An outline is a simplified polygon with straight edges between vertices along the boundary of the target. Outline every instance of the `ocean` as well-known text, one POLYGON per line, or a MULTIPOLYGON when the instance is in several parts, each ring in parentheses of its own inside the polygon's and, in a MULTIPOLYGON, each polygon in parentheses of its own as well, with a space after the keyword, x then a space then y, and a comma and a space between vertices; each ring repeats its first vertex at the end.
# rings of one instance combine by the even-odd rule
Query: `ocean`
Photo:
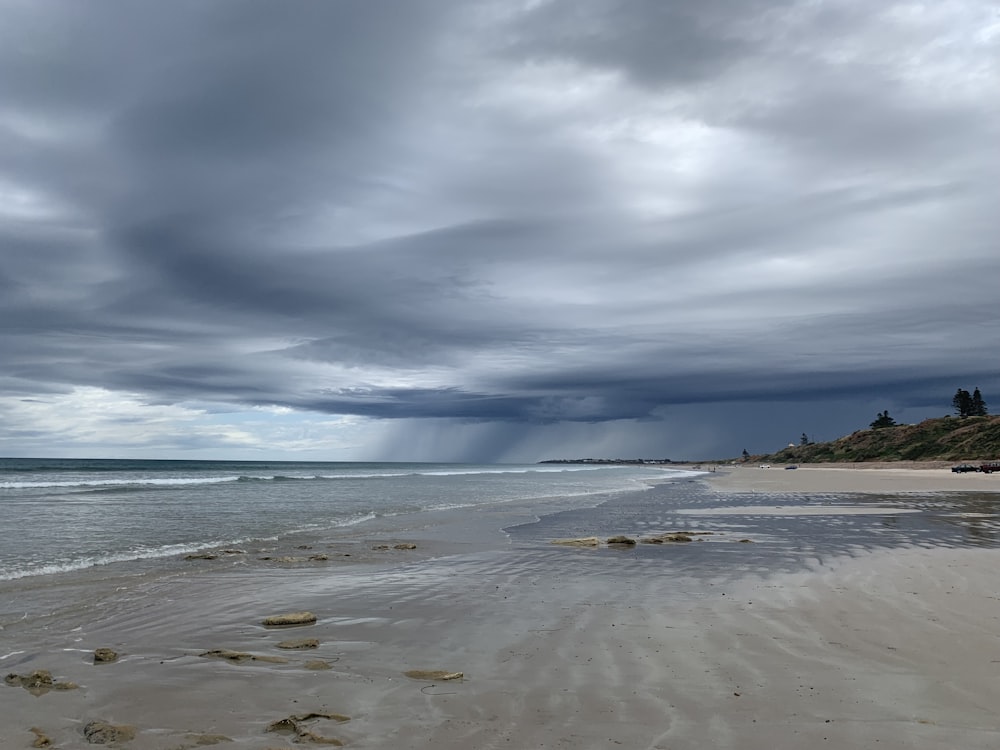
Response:
MULTIPOLYGON (((651 465, 601 465, 573 464, 489 465, 411 463, 163 461, 0 458, 0 582, 57 582, 61 576, 147 575, 182 565, 186 556, 202 551, 244 547, 253 552, 310 546, 314 542, 346 542, 418 528, 425 537, 428 529, 462 517, 494 526, 511 544, 534 546, 561 537, 682 530, 711 532, 712 542, 740 534, 756 541, 761 570, 795 568, 805 559, 894 546, 994 546, 1000 535, 991 497, 966 493, 947 497, 906 494, 882 498, 823 495, 727 494, 711 493, 699 479, 701 472, 651 465), (794 510, 803 502, 832 511, 804 514, 794 510), (866 512, 833 512, 846 505, 866 512)), ((703 567, 726 567, 726 561, 701 550, 694 559, 703 567)), ((655 546, 639 545, 635 556, 663 554, 655 546)), ((674 550, 672 560, 686 557, 674 550)))
POLYGON ((155 561, 180 557, 203 549, 275 542, 295 534, 356 534, 373 521, 406 515, 530 502, 547 511, 597 504, 607 495, 645 488, 651 483, 690 473, 657 467, 556 464, 534 465, 497 465, 315 462, 163 461, 0 458, 0 581, 116 566, 147 571, 155 561))

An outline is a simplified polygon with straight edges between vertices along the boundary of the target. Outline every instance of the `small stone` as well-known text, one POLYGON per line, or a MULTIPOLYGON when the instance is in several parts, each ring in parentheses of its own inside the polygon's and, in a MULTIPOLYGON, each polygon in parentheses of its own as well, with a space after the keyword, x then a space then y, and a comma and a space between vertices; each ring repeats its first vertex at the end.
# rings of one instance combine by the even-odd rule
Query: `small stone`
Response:
POLYGON ((417 545, 412 543, 400 543, 393 545, 393 549, 400 550, 412 550, 417 548, 417 545))
POLYGON ((450 672, 442 670, 410 670, 403 673, 409 678, 418 680, 445 681, 464 679, 464 672, 450 672))
POLYGON ((679 532, 673 532, 647 538, 642 540, 643 543, 650 544, 679 543, 691 542, 693 539, 689 533, 679 532))
POLYGON ((120 655, 115 651, 109 648, 99 648, 94 651, 93 658, 94 663, 111 663, 117 661, 120 655))
POLYGON ((250 653, 224 649, 215 649, 198 654, 200 657, 209 658, 217 658, 236 663, 240 663, 248 661, 257 661, 273 663, 287 663, 286 659, 280 657, 256 655, 250 653))
POLYGON ((616 545, 631 546, 636 544, 636 540, 632 538, 622 535, 617 535, 607 539, 607 544, 612 545, 616 545))
POLYGON ((225 649, 215 649, 200 653, 198 657, 207 658, 216 658, 234 662, 248 661, 253 659, 253 655, 249 653, 225 649))
POLYGON ((315 623, 318 620, 316 615, 307 611, 302 611, 266 617, 263 621, 263 625, 269 627, 284 627, 306 625, 315 623))
POLYGON ((52 741, 45 732, 37 727, 31 727, 30 731, 36 736, 32 743, 32 748, 47 748, 52 746, 52 741))
POLYGON ((136 732, 134 727, 122 725, 114 725, 102 720, 96 720, 88 723, 84 729, 84 736, 87 741, 92 744, 107 744, 115 742, 128 741, 134 739, 136 732))

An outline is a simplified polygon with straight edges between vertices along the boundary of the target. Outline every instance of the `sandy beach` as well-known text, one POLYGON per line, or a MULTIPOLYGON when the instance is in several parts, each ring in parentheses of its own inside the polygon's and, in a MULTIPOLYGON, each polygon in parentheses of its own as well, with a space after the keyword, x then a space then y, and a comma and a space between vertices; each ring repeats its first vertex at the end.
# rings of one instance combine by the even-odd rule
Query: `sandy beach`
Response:
POLYGON ((953 473, 948 465, 936 465, 932 468, 923 468, 911 463, 902 465, 872 464, 829 465, 802 465, 793 471, 778 465, 765 468, 750 464, 727 468, 715 473, 711 480, 713 489, 723 492, 780 492, 890 494, 905 492, 931 493, 942 492, 1000 492, 1000 474, 964 473, 953 473))
MULTIPOLYGON (((157 750, 210 746, 255 750, 334 746, 365 748, 734 748, 758 750, 824 745, 833 748, 993 748, 1000 744, 1000 586, 996 582, 998 549, 909 546, 814 560, 797 572, 773 574, 757 570, 695 581, 629 552, 508 544, 496 531, 505 518, 454 515, 452 524, 397 526, 358 542, 360 562, 248 572, 213 572, 208 562, 192 561, 191 570, 103 600, 75 619, 62 616, 30 631, 13 624, 1 632, 3 674, 28 675, 39 669, 80 687, 34 694, 20 685, 0 685, 0 747, 28 748, 44 734, 56 748, 85 747, 84 729, 94 719, 134 729, 134 738, 116 740, 115 747, 157 750), (268 628, 265 616, 308 610, 317 621, 300 627, 268 628), (102 646, 120 652, 116 662, 94 665, 92 652, 102 646), (203 654, 223 648, 262 658, 235 661, 203 654), (315 640, 308 648, 280 648, 294 638, 315 640)), ((898 493, 998 493, 1000 477, 915 469, 801 468, 795 471, 739 467, 703 476, 722 502, 733 493, 763 493, 809 505, 811 494, 868 493, 874 499, 898 493)))

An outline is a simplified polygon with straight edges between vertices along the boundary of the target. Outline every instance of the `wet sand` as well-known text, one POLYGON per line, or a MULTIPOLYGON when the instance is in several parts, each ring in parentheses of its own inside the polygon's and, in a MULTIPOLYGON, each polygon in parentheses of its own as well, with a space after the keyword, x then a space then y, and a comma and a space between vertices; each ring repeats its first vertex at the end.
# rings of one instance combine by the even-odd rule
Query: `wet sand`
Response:
MULTIPOLYGON (((132 586, 76 617, 66 613, 0 630, 0 671, 24 674, 42 668, 81 687, 37 696, 20 687, 0 685, 0 747, 31 747, 37 727, 59 747, 86 747, 82 728, 94 718, 136 728, 135 738, 116 746, 155 750, 212 746, 244 749, 323 747, 328 739, 359 748, 738 748, 748 750, 824 745, 834 748, 992 748, 1000 744, 1000 587, 995 583, 1000 550, 909 548, 816 562, 810 570, 767 577, 693 579, 664 575, 654 561, 637 559, 624 550, 594 575, 594 550, 507 545, 496 533, 497 518, 455 513, 445 522, 363 541, 364 548, 405 540, 418 548, 366 554, 361 562, 248 570, 211 568, 212 561, 193 561, 189 572, 132 586), (274 629, 261 624, 266 616, 305 610, 317 614, 314 625, 274 629), (199 655, 215 648, 284 659, 237 662, 199 655), (120 652, 118 662, 94 665, 91 654, 100 646, 120 652), (406 677, 410 669, 463 673, 454 679, 406 677), (317 648, 278 649, 278 642, 316 638, 317 648), (274 721, 306 717, 266 730, 274 721)), ((809 493, 818 481, 825 492, 896 491, 946 492, 935 474, 915 476, 832 469, 791 471, 742 468, 707 479, 718 491, 809 493)))

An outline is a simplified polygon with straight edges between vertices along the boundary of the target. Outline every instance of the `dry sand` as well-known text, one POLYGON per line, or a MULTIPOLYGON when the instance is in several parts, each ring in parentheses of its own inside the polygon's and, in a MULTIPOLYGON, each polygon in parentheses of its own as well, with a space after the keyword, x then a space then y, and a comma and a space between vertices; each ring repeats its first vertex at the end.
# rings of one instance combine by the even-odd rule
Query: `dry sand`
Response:
MULTIPOLYGON (((1000 586, 997 581, 1000 551, 992 549, 905 549, 825 562, 806 572, 757 578, 688 581, 665 576, 621 553, 602 575, 581 575, 578 563, 595 551, 552 547, 538 550, 495 549, 377 571, 328 572, 286 571, 267 575, 207 575, 160 582, 74 632, 39 632, 36 649, 0 660, 3 673, 45 669, 82 687, 35 697, 24 689, 0 685, 0 748, 31 747, 33 726, 51 736, 57 747, 85 747, 81 728, 93 718, 136 727, 136 737, 119 747, 152 750, 213 746, 249 749, 323 747, 304 736, 265 732, 270 722, 311 713, 343 716, 302 721, 307 730, 356 748, 653 748, 670 750, 801 748, 997 748, 1000 744, 1000 586), (276 633, 259 624, 266 615, 299 610, 317 613, 317 624, 276 633), (197 654, 218 647, 281 656, 289 662, 233 664, 197 654), (318 639, 319 647, 299 656, 276 646, 293 635, 318 639), (420 681, 403 675, 413 669, 464 673, 461 679, 420 681), (94 665, 90 656, 97 646, 111 646, 123 654, 116 664, 94 665), (318 659, 330 669, 309 668, 318 659)), ((790 471, 741 468, 708 480, 721 490, 824 492, 947 491, 948 475, 827 469, 790 471)), ((1000 488, 999 477, 955 477, 954 481, 990 479, 1000 488)))
POLYGON ((1000 474, 954 473, 948 468, 918 468, 911 463, 908 468, 873 468, 868 464, 827 464, 804 466, 791 470, 776 465, 766 469, 755 465, 744 465, 717 471, 710 477, 711 486, 718 491, 857 493, 877 494, 951 492, 1000 492, 1000 474))

